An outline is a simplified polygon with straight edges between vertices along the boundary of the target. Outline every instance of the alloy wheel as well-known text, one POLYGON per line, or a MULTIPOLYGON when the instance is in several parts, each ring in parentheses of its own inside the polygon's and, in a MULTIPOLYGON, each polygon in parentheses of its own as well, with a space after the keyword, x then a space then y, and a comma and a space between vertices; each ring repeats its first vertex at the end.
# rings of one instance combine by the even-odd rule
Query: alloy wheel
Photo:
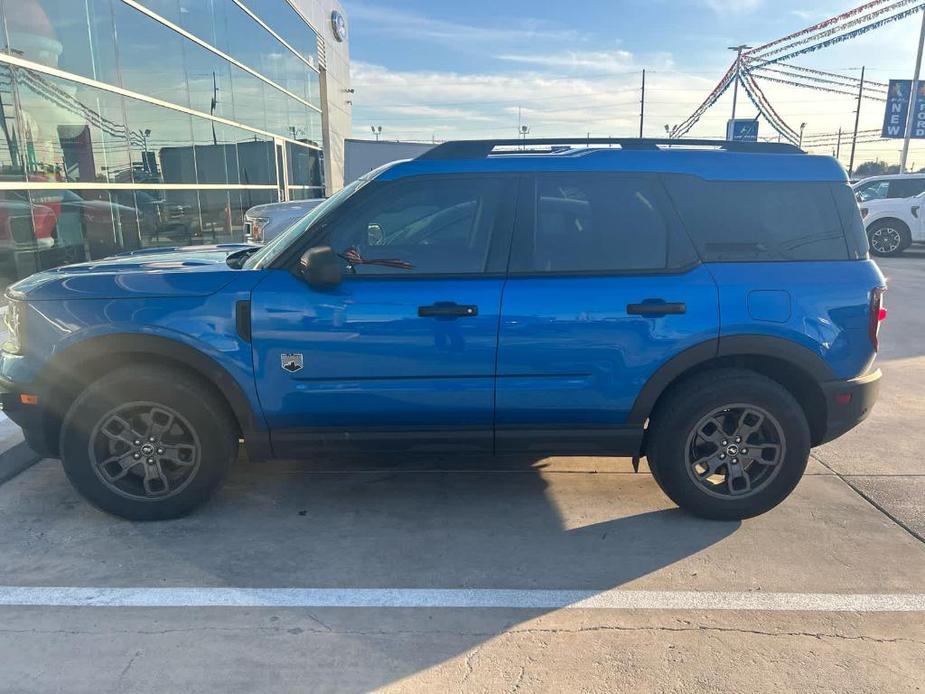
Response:
POLYGON ((781 424, 766 410, 753 404, 739 403, 718 408, 700 420, 689 435, 685 451, 687 472, 693 481, 705 492, 713 496, 728 499, 749 497, 759 492, 770 484, 779 473, 786 451, 786 442, 781 424))
POLYGON ((201 462, 201 447, 198 435, 187 419, 174 409, 161 404, 150 402, 133 402, 118 406, 102 417, 92 431, 89 442, 90 461, 96 475, 105 486, 116 493, 134 500, 157 501, 172 497, 184 489, 195 477, 201 462))
POLYGON ((881 227, 874 230, 870 236, 870 242, 873 249, 881 254, 889 254, 895 252, 900 246, 902 242, 902 236, 898 230, 891 227, 881 227))

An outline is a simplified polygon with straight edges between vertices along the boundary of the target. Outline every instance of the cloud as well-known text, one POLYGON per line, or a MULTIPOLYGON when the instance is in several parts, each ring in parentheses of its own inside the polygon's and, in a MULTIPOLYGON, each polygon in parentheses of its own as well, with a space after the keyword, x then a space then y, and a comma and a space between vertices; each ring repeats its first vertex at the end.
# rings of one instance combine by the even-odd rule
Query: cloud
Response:
POLYGON ((585 35, 573 29, 563 28, 535 19, 512 19, 502 22, 496 27, 445 21, 424 16, 411 12, 365 4, 351 2, 348 7, 350 20, 364 22, 374 25, 378 34, 406 40, 421 40, 435 43, 458 45, 511 44, 538 42, 550 42, 573 43, 587 39, 585 35))
POLYGON ((591 51, 565 50, 559 52, 532 54, 505 53, 495 56, 499 60, 540 67, 545 70, 572 71, 591 71, 596 74, 612 73, 617 74, 633 71, 638 71, 645 67, 658 70, 668 70, 674 67, 671 54, 666 52, 647 55, 644 61, 638 60, 634 54, 625 50, 597 50, 591 51))

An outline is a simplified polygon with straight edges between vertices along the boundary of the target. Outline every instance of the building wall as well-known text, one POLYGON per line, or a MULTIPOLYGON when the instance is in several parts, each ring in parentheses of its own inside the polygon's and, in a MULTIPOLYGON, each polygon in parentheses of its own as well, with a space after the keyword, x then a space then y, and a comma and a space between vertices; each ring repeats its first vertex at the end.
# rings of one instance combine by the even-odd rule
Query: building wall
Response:
POLYGON ((328 119, 324 110, 331 90, 324 66, 337 75, 349 74, 347 47, 325 55, 331 23, 322 26, 319 18, 331 9, 325 0, 0 0, 0 281, 8 281, 54 265, 90 259, 145 246, 236 241, 243 239, 243 212, 252 205, 278 200, 317 197, 342 184, 337 165, 338 135, 327 126, 342 128, 342 113, 328 119))
POLYGON ((434 144, 393 141, 381 141, 357 139, 345 139, 345 184, 353 181, 384 164, 399 160, 415 158, 434 147, 434 144))
POLYGON ((326 181, 329 195, 344 186, 344 173, 345 159, 344 142, 352 131, 352 101, 349 54, 350 27, 348 18, 341 4, 332 0, 293 0, 294 5, 302 12, 316 29, 322 45, 320 60, 324 66, 321 73, 321 97, 327 119, 324 144, 326 181), (342 40, 338 40, 333 29, 332 15, 336 10, 346 21, 346 35, 342 40))

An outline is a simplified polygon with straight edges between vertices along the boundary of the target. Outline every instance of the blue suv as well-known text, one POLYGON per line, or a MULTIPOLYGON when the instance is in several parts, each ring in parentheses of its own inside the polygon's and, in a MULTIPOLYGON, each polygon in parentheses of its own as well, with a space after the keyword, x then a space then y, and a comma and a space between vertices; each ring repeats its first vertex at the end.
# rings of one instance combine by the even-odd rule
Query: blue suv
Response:
POLYGON ((145 250, 37 273, 8 289, 10 337, 0 358, 4 408, 37 452, 62 459, 67 476, 89 502, 130 519, 167 519, 192 511, 218 487, 243 444, 250 460, 343 452, 587 455, 645 456, 657 483, 678 506, 705 518, 738 519, 768 511, 795 489, 813 447, 849 431, 870 412, 881 373, 874 368, 885 281, 868 254, 865 231, 843 170, 833 158, 808 155, 789 145, 705 141, 559 140, 446 142, 414 160, 388 165, 345 187, 265 247, 237 245, 145 250))

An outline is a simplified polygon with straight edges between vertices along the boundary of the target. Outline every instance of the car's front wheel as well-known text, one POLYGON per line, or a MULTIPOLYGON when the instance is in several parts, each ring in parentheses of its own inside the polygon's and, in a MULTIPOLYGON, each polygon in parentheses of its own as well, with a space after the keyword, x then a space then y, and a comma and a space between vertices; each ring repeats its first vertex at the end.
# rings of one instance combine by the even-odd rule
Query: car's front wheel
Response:
POLYGON ((140 366, 116 370, 92 384, 79 395, 69 410, 62 427, 60 450, 65 472, 76 489, 89 501, 104 511, 132 520, 160 520, 183 516, 202 504, 220 484, 237 453, 237 436, 228 411, 210 389, 193 376, 178 370, 152 366, 140 366))
POLYGON ((797 485, 806 467, 810 448, 809 428, 801 407, 784 387, 763 375, 739 369, 727 369, 699 375, 680 385, 653 416, 647 454, 657 482, 669 497, 682 508, 698 516, 724 520, 741 519, 761 514, 779 504, 797 485))

